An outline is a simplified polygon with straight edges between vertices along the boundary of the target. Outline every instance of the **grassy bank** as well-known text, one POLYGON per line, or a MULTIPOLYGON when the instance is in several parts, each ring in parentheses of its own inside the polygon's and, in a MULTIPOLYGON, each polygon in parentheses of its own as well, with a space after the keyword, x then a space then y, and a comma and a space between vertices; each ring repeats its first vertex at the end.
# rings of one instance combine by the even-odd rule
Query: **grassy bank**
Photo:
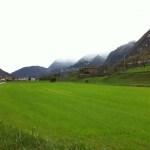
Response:
POLYGON ((150 86, 150 66, 146 66, 144 67, 139 67, 131 68, 125 71, 119 73, 115 73, 111 75, 103 77, 92 77, 79 80, 79 82, 85 82, 97 84, 101 84, 116 85, 122 85, 139 86, 150 86))
POLYGON ((4 125, 1 121, 0 126, 0 149, 3 150, 67 150, 91 150, 96 149, 90 145, 88 145, 78 140, 79 141, 61 141, 63 140, 55 141, 51 139, 44 139, 42 138, 33 130, 31 134, 27 133, 24 132, 13 127, 9 125, 4 125))

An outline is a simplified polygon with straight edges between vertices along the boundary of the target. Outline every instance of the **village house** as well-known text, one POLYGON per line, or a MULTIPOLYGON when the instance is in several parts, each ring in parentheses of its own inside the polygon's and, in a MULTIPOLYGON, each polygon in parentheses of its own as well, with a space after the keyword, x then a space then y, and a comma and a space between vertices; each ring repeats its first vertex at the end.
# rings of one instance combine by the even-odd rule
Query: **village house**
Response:
POLYGON ((20 81, 34 81, 38 80, 34 77, 18 77, 20 78, 15 78, 15 80, 20 81))
POLYGON ((98 68, 96 67, 83 67, 85 68, 80 68, 79 72, 79 76, 82 77, 95 76, 98 72, 98 68))
POLYGON ((12 79, 12 77, 10 76, 0 76, 0 81, 11 81, 12 79))

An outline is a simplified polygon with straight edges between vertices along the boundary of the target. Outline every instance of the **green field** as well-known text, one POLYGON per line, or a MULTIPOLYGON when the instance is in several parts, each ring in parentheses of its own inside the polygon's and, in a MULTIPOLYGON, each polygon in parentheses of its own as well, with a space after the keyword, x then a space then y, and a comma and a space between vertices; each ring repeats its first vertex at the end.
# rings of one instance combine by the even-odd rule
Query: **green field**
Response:
MULTIPOLYGON (((29 135, 34 131, 41 138, 45 140, 49 139, 56 142, 65 141, 64 144, 68 144, 69 142, 82 143, 86 144, 92 147, 96 150, 150 150, 150 88, 146 87, 117 86, 101 84, 71 83, 66 83, 64 82, 60 83, 38 82, 29 83, 15 82, 0 85, 0 119, 4 125, 13 127, 29 135)), ((4 134, 0 134, 0 142, 1 142, 4 134)), ((82 149, 85 150, 82 146, 72 150, 82 149)))

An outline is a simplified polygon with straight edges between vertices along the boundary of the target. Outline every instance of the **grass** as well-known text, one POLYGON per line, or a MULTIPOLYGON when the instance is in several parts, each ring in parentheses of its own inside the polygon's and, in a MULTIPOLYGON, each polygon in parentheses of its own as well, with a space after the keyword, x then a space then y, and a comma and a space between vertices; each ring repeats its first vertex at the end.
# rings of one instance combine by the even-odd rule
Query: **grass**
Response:
MULTIPOLYGON (((0 85, 0 119, 6 127, 11 126, 17 130, 8 130, 10 136, 20 131, 30 139, 31 138, 31 143, 35 141, 44 141, 42 147, 47 144, 46 140, 54 141, 55 145, 62 145, 52 148, 57 150, 66 149, 71 149, 71 147, 66 145, 73 145, 72 149, 77 150, 79 149, 84 150, 91 147, 96 150, 149 150, 150 148, 150 118, 149 120, 150 112, 150 88, 142 87, 115 86, 100 84, 101 85, 80 83, 51 83, 47 82, 23 83, 24 82, 16 83, 13 82, 0 85), (33 135, 33 130, 38 136, 37 140, 33 135)), ((1 137, 1 139, 6 139, 9 145, 8 133, 1 137)), ((30 144, 25 140, 26 146, 30 144)), ((4 130, 0 128, 0 134, 4 130)), ((50 148, 51 144, 48 143, 48 147, 50 148)), ((34 150, 34 146, 30 148, 34 150)), ((12 137, 12 142, 14 138, 12 137)))
POLYGON ((150 72, 150 65, 146 65, 148 66, 143 67, 145 66, 140 67, 136 67, 128 69, 127 72, 130 73, 143 72, 150 72))
POLYGON ((3 149, 7 150, 26 149, 31 150, 36 149, 48 149, 48 142, 47 142, 39 137, 34 135, 35 134, 29 135, 31 134, 24 133, 21 131, 17 129, 7 125, 4 125, 1 121, 0 126, 0 149, 3 150, 3 149))
POLYGON ((1 122, 0 125, 0 149, 9 150, 59 150, 77 150, 81 149, 86 150, 92 150, 93 148, 92 146, 92 149, 90 145, 86 145, 83 143, 71 141, 68 143, 65 141, 55 141, 42 139, 37 133, 33 131, 32 134, 28 134, 23 132, 22 131, 15 128, 11 126, 5 125, 1 122))
POLYGON ((117 73, 109 76, 101 77, 94 77, 86 78, 78 81, 81 82, 87 82, 88 80, 88 83, 100 84, 109 85, 118 85, 135 86, 142 86, 149 87, 150 85, 150 72, 138 72, 134 73, 117 73))
POLYGON ((90 83, 98 84, 121 85, 125 85, 130 86, 128 85, 135 86, 150 86, 150 66, 147 66, 143 67, 137 67, 131 68, 125 71, 119 73, 115 73, 111 75, 103 77, 94 77, 86 78, 78 81, 81 82, 86 82, 88 81, 90 83))

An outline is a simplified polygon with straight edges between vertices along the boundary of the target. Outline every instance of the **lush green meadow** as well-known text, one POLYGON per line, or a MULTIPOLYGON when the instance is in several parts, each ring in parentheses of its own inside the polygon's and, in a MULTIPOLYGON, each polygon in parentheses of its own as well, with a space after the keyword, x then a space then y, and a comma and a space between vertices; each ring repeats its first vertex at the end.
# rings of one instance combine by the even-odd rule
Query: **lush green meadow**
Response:
MULTIPOLYGON (((5 126, 9 125, 29 135, 35 133, 41 138, 46 140, 48 139, 59 143, 59 141, 68 144, 69 142, 82 143, 86 144, 97 150, 150 150, 150 88, 140 87, 117 86, 100 84, 72 83, 65 83, 33 82, 31 83, 15 82, 0 85, 0 119, 5 126)), ((78 148, 77 149, 85 149, 84 147, 78 148)), ((3 137, 1 134, 0 141, 3 137)))

